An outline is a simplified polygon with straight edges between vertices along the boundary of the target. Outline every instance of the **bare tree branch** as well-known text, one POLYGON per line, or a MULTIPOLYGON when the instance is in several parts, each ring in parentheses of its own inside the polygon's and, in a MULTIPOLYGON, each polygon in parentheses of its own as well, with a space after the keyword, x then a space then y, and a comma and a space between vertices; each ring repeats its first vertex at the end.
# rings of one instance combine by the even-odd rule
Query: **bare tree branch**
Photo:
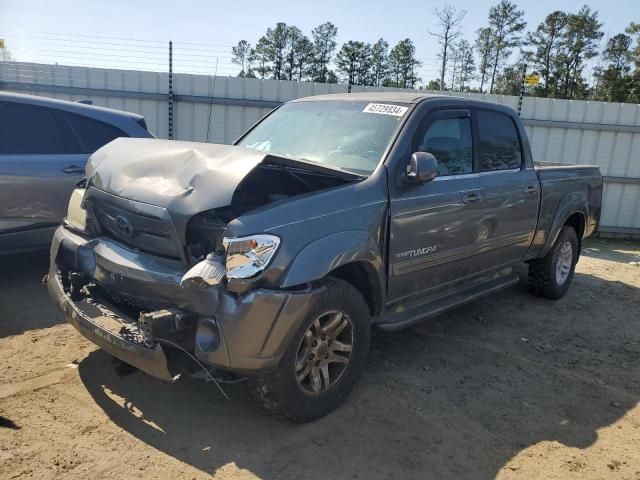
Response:
POLYGON ((448 58, 448 51, 451 47, 451 44, 461 35, 460 27, 462 20, 466 14, 466 10, 462 10, 458 11, 455 7, 445 4, 442 9, 434 8, 431 13, 438 19, 438 24, 440 28, 439 32, 435 33, 428 31, 429 34, 437 38, 441 48, 437 56, 441 59, 440 78, 440 90, 445 90, 445 76, 448 58))

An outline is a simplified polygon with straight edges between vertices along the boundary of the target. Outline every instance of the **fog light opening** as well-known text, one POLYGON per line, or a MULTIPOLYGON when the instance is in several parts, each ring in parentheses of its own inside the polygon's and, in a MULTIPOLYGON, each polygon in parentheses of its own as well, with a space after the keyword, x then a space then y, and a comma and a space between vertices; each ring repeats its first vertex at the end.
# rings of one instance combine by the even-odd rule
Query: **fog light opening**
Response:
POLYGON ((219 329, 214 319, 204 319, 197 328, 195 341, 197 346, 200 351, 209 353, 215 351, 218 347, 220 343, 220 334, 219 329))

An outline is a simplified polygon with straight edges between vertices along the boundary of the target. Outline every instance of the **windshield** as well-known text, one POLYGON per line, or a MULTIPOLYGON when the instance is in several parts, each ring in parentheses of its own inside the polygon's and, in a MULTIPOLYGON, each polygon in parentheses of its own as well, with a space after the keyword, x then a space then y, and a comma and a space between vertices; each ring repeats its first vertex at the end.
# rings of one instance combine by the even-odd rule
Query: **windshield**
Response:
POLYGON ((290 158, 320 163, 326 167, 342 169, 363 175, 368 175, 375 169, 401 120, 409 107, 405 104, 379 104, 362 101, 303 101, 285 104, 270 115, 246 135, 238 144, 244 147, 290 158))

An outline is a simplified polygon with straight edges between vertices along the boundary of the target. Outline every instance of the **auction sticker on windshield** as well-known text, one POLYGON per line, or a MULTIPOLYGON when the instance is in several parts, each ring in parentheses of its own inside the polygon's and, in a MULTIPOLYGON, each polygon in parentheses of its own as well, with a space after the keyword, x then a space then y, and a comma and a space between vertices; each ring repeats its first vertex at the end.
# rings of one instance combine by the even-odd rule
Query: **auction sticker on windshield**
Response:
POLYGON ((404 115, 409 107, 390 104, 369 103, 364 109, 363 112, 368 113, 382 114, 386 115, 399 116, 399 117, 404 115))

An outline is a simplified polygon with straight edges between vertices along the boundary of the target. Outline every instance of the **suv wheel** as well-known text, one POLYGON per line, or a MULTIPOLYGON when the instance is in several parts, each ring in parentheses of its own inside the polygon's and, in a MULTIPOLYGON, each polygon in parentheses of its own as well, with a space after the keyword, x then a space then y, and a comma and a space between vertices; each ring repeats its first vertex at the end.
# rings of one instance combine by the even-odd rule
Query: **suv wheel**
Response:
POLYGON ((368 307, 359 291, 350 284, 339 279, 330 278, 324 284, 325 288, 315 301, 299 327, 277 369, 270 373, 254 377, 250 383, 250 390, 266 408, 281 416, 296 422, 308 422, 328 414, 340 405, 348 395, 364 367, 369 348, 371 332, 368 307))
POLYGON ((579 245, 575 229, 570 226, 564 226, 559 235, 554 245, 544 258, 529 262, 529 283, 533 293, 551 299, 559 299, 565 294, 571 283, 578 258, 579 245))

